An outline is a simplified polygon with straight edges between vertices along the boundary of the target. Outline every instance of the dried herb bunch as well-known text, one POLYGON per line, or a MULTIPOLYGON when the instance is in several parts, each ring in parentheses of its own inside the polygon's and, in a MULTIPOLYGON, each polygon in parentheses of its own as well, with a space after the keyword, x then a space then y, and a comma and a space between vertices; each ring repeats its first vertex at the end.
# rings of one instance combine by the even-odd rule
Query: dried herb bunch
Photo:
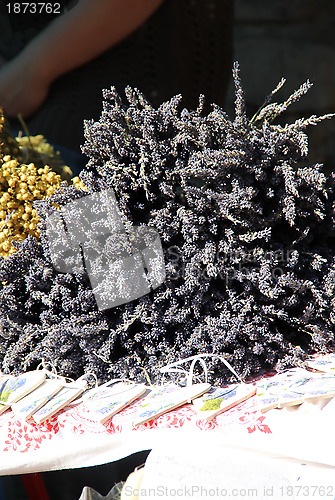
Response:
MULTIPOLYGON (((5 258, 17 250, 12 241, 16 242, 25 239, 29 234, 38 238, 40 233, 37 227, 38 219, 36 210, 33 206, 34 201, 50 196, 53 192, 61 186, 62 180, 68 180, 73 177, 70 168, 64 165, 59 153, 48 143, 43 136, 24 136, 20 133, 18 137, 13 136, 9 124, 0 107, 0 255, 5 258)), ((82 181, 77 177, 72 179, 73 185, 82 188, 82 181)))
POLYGON ((47 166, 43 168, 37 169, 33 163, 20 165, 16 160, 12 160, 10 156, 5 156, 0 164, 0 255, 6 257, 17 250, 12 244, 12 241, 20 241, 27 237, 28 234, 38 237, 40 232, 37 228, 38 220, 36 211, 33 207, 34 201, 50 195, 61 185, 61 178, 47 166))
MULTIPOLYGON (((178 95, 155 110, 138 90, 126 89, 128 104, 123 104, 115 89, 104 91, 104 106, 100 120, 85 122, 86 142, 82 150, 91 158, 81 177, 87 192, 66 186, 49 198, 38 202, 41 237, 40 244, 32 236, 18 244, 20 251, 1 261, 0 278, 8 283, 1 292, 0 303, 3 342, 2 369, 19 371, 34 365, 41 358, 48 359, 64 374, 75 376, 92 369, 102 380, 114 376, 143 377, 141 368, 145 368, 155 380, 161 365, 197 353, 222 353, 241 375, 255 374, 262 368, 281 368, 301 363, 306 353, 334 349, 335 298, 334 219, 334 176, 324 177, 321 165, 308 166, 308 143, 304 128, 332 115, 309 117, 284 126, 272 124, 274 119, 309 89, 310 83, 306 82, 283 103, 270 103, 284 81, 272 92, 265 104, 251 120, 247 119, 237 63, 233 71, 236 88, 236 115, 233 122, 216 104, 208 115, 203 114, 203 98, 194 112, 181 108, 182 98, 178 95), (86 194, 104 188, 113 188, 121 210, 130 223, 151 225, 159 232, 164 247, 167 277, 165 283, 149 294, 128 304, 103 312, 98 311, 86 276, 57 274, 51 264, 45 234, 45 218, 54 203, 61 205, 86 194)), ((219 383, 230 376, 214 359, 210 364, 212 377, 219 383)))

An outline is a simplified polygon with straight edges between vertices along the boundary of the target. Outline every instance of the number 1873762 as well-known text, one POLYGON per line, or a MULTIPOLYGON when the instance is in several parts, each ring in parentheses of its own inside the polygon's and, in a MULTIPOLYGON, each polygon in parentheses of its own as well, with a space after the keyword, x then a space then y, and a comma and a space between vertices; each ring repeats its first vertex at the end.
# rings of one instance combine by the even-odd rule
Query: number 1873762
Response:
POLYGON ((26 14, 61 14, 61 3, 57 2, 50 2, 46 3, 42 2, 10 2, 6 4, 7 12, 12 15, 19 14, 19 15, 26 14))

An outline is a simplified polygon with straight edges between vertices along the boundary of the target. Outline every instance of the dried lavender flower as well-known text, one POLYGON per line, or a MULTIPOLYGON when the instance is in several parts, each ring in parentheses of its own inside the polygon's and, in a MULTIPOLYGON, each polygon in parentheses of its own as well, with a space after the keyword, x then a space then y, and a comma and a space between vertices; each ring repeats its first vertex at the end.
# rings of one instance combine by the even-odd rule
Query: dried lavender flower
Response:
MULTIPOLYGON (((115 88, 104 91, 103 111, 98 122, 86 121, 83 151, 90 159, 80 177, 87 191, 65 186, 49 198, 38 202, 41 237, 40 244, 32 237, 17 245, 20 250, 5 260, 0 260, 0 278, 8 283, 0 293, 0 313, 3 341, 1 367, 6 371, 20 371, 33 366, 43 357, 52 362, 61 373, 76 376, 92 369, 102 381, 112 376, 127 376, 138 380, 143 379, 142 367, 157 381, 159 367, 178 358, 206 352, 224 355, 241 375, 248 376, 268 368, 282 369, 302 362, 307 353, 334 349, 335 302, 333 298, 335 285, 334 224, 334 176, 325 177, 321 165, 307 166, 308 143, 305 128, 333 115, 303 119, 284 127, 272 123, 273 119, 304 94, 311 87, 308 81, 281 104, 270 104, 271 97, 284 85, 282 80, 253 119, 247 119, 238 67, 235 63, 233 73, 236 89, 236 116, 233 122, 219 106, 213 105, 210 114, 204 114, 202 96, 197 110, 182 109, 182 96, 176 96, 155 110, 138 90, 126 88, 128 103, 123 103, 115 88), (130 303, 102 312, 98 310, 86 275, 57 274, 52 267, 45 234, 45 219, 54 204, 62 205, 87 194, 106 188, 113 189, 127 224, 150 225, 158 231, 164 248, 167 278, 161 286, 147 295, 130 303)), ((212 379, 219 383, 231 377, 217 360, 209 362, 212 379)))

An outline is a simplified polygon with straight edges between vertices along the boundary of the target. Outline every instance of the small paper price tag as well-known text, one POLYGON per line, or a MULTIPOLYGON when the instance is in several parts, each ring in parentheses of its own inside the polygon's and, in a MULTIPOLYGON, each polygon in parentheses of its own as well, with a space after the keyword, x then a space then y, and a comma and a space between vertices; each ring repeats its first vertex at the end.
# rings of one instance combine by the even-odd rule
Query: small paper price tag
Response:
POLYGON ((304 397, 304 401, 311 401, 315 399, 331 398, 335 396, 335 377, 331 375, 324 373, 315 373, 313 377, 302 387, 294 388, 295 392, 301 392, 304 397))
POLYGON ((46 377, 46 372, 43 370, 34 370, 36 371, 27 372, 23 374, 16 377, 11 377, 1 386, 0 399, 0 403, 10 405, 18 401, 25 396, 42 384, 46 377))
POLYGON ((335 396, 335 377, 329 375, 324 373, 314 373, 299 369, 296 369, 273 377, 257 386, 257 400, 260 411, 264 412, 274 408, 281 408, 301 404, 306 401, 310 401, 317 398, 329 398, 335 396))
POLYGON ((106 395, 118 394, 118 393, 122 392, 122 389, 125 385, 129 388, 130 385, 136 385, 132 383, 127 383, 119 379, 112 379, 112 380, 86 391, 83 395, 81 399, 84 403, 85 402, 89 403, 102 398, 106 395))
POLYGON ((200 396, 211 388, 210 384, 205 383, 201 384, 196 384, 182 388, 175 386, 164 386, 151 392, 148 396, 143 399, 140 410, 137 414, 134 421, 134 425, 137 426, 155 418, 184 404, 200 396))
MULTIPOLYGON (((9 375, 0 374, 0 396, 2 392, 2 391, 9 379, 14 378, 13 376, 9 375)), ((10 405, 0 401, 0 415, 10 408, 10 405)))
POLYGON ((329 354, 319 359, 313 359, 307 360, 306 364, 310 368, 315 370, 333 375, 335 375, 335 354, 329 354))
POLYGON ((54 379, 52 380, 48 379, 43 382, 42 385, 16 403, 12 404, 12 409, 15 414, 19 417, 27 420, 36 412, 41 408, 58 392, 64 387, 65 381, 60 379, 54 379))
POLYGON ((198 416, 207 421, 209 421, 221 413, 246 400, 256 394, 256 386, 251 384, 233 384, 223 388, 211 388, 207 393, 193 401, 193 404, 198 414, 198 416))
POLYGON ((134 385, 136 384, 116 383, 111 387, 105 386, 100 388, 94 389, 88 394, 83 396, 84 405, 90 410, 90 418, 101 423, 103 423, 144 394, 147 389, 144 384, 134 385))
POLYGON ((294 369, 289 371, 279 374, 257 384, 257 406, 262 413, 275 408, 279 408, 280 404, 287 406, 300 404, 305 400, 301 393, 294 392, 291 388, 303 385, 313 376, 305 370, 299 369, 294 369))
POLYGON ((40 423, 46 420, 62 409, 81 395, 83 391, 87 388, 87 381, 83 379, 79 379, 72 383, 67 384, 49 401, 41 408, 37 412, 33 414, 33 418, 36 423, 40 423))

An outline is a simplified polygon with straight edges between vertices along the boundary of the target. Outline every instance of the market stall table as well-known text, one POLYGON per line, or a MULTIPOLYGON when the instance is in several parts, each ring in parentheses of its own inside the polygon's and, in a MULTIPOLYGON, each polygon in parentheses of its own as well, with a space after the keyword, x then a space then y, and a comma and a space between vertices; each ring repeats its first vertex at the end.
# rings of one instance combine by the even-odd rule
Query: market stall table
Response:
POLYGON ((140 401, 135 402, 103 424, 92 421, 88 410, 82 402, 67 407, 43 423, 37 425, 33 420, 25 421, 18 419, 12 411, 8 411, 0 416, 0 448, 1 454, 0 475, 25 474, 95 466, 116 461, 137 452, 154 448, 163 449, 172 442, 185 441, 195 442, 205 430, 209 438, 214 439, 218 446, 242 447, 292 458, 296 460, 317 463, 322 467, 332 467, 334 475, 334 497, 335 495, 335 459, 332 452, 335 439, 331 431, 335 408, 334 399, 322 399, 285 409, 277 409, 261 414, 257 405, 257 398, 254 396, 246 401, 217 416, 211 421, 206 421, 200 417, 191 403, 164 414, 157 418, 139 426, 134 425, 134 417, 140 406, 140 401))

